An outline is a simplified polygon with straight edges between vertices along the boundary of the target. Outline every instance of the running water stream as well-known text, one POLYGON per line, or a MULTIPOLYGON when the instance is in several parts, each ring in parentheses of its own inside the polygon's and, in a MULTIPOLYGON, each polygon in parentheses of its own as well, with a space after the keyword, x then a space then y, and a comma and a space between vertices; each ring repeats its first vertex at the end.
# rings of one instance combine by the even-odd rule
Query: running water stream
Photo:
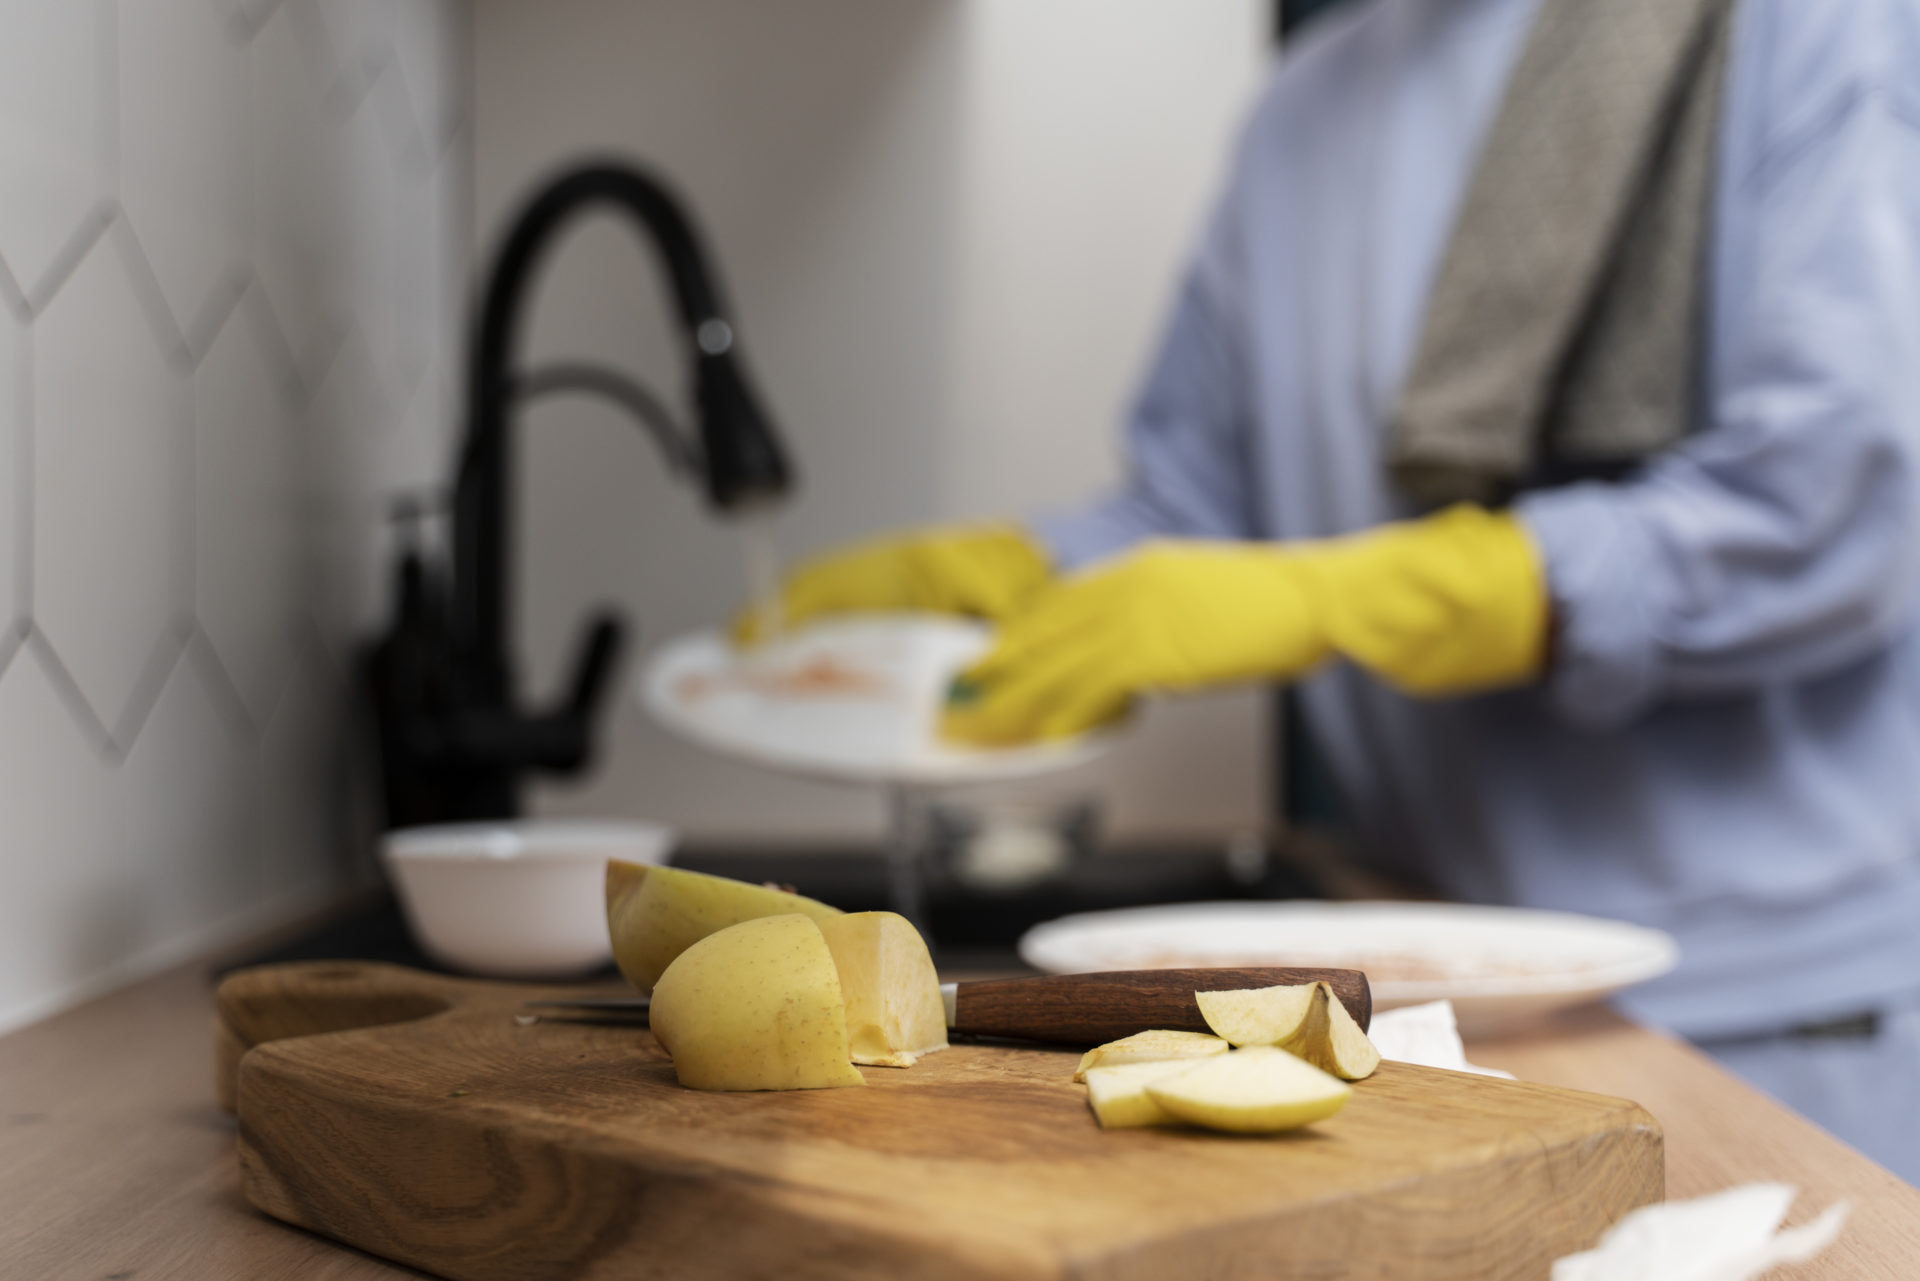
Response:
POLYGON ((778 637, 784 626, 780 593, 780 559, 771 516, 767 514, 752 514, 738 518, 735 528, 745 565, 748 607, 757 623, 757 640, 762 648, 778 637))

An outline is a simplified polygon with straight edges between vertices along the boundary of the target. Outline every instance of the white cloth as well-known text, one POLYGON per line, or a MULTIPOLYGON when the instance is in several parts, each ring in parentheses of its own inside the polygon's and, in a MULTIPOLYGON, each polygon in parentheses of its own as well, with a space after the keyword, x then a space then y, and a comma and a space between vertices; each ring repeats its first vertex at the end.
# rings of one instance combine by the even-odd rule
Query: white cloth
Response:
POLYGON ((1476 1066, 1467 1061, 1451 1000, 1439 1001, 1375 1012, 1367 1034, 1384 1059, 1476 1074, 1512 1079, 1512 1073, 1476 1066))
POLYGON ((1694 1200, 1649 1206, 1624 1217, 1610 1230, 1595 1249, 1559 1260, 1553 1268, 1550 1281, 1751 1281, 1775 1267, 1806 1261, 1827 1248, 1837 1237, 1850 1211, 1846 1202, 1834 1203, 1812 1222, 1795 1229, 1777 1231, 1798 1190, 1781 1184, 1752 1184, 1694 1200))

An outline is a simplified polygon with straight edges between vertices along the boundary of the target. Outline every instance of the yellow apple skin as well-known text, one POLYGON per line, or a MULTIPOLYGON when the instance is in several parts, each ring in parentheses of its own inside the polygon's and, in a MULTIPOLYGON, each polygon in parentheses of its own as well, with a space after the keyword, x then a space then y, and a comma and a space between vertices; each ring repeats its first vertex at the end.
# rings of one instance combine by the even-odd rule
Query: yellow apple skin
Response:
POLYGON ((796 913, 818 921, 842 915, 838 909, 802 896, 751 883, 674 868, 608 860, 605 886, 609 932, 616 964, 630 983, 644 991, 653 988, 669 964, 690 945, 720 930, 753 918, 796 913))
POLYGON ((1295 1034, 1310 1014, 1314 985, 1304 984, 1262 988, 1195 993, 1195 1000, 1208 1026, 1235 1046, 1274 1045, 1295 1034))
POLYGON ((1277 1047, 1248 1047, 1202 1061, 1169 1077, 1147 1083, 1146 1092, 1153 1101, 1175 1118, 1209 1128, 1240 1133, 1270 1133, 1299 1128, 1337 1113, 1353 1094, 1349 1085, 1277 1047))
POLYGON ((1223 1038, 1202 1033, 1170 1030, 1148 1030, 1090 1049, 1080 1060, 1074 1078, 1075 1082, 1087 1081, 1089 1072, 1095 1068, 1202 1058, 1228 1051, 1231 1045, 1223 1038))
POLYGON ((937 973, 924 940, 908 919, 891 912, 876 911, 841 915, 817 922, 836 964, 846 1007, 846 1022, 852 1062, 864 1065, 908 1068, 922 1055, 948 1048, 947 1028, 937 973))
POLYGON ((1178 1125, 1179 1119, 1167 1111, 1148 1094, 1148 1085, 1181 1073, 1193 1065, 1191 1060, 1136 1062, 1115 1066, 1095 1067, 1087 1070, 1088 1101, 1101 1127, 1109 1129, 1178 1125))
POLYGON ((1324 980, 1311 984, 1228 991, 1195 993, 1196 1002, 1209 1026, 1238 1047, 1277 1045, 1319 1068, 1349 1081, 1369 1077, 1381 1061, 1377 1050, 1324 980))
POLYGON ((1314 1066, 1344 1080, 1363 1080, 1376 1070, 1381 1059, 1378 1050, 1324 981, 1313 985, 1309 1015, 1296 1032, 1277 1044, 1314 1066))
POLYGON ((671 1055, 680 1084, 703 1090, 783 1090, 865 1085, 864 1079, 849 1061, 844 1002, 832 955, 816 922, 803 915, 789 914, 756 919, 722 929, 691 945, 668 965, 653 990, 649 1023, 656 1038, 671 1055))

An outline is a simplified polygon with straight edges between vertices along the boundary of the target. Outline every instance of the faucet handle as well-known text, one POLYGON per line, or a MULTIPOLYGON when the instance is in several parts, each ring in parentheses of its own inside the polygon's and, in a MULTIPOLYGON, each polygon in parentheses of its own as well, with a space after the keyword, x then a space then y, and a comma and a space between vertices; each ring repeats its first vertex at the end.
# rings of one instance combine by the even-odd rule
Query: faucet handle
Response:
POLYGON ((563 713, 588 721, 592 719, 624 643, 624 624, 618 615, 610 611, 602 611, 595 614, 577 649, 570 692, 563 713))

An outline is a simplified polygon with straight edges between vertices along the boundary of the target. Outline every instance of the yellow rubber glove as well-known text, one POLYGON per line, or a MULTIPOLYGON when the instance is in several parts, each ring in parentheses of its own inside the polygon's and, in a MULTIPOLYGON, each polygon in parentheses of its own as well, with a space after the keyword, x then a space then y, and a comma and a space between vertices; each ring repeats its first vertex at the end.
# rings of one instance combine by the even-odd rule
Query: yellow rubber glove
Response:
MULTIPOLYGON (((780 627, 795 627, 825 615, 856 612, 921 611, 965 615, 997 622, 1013 615, 1052 578, 1049 556, 1031 537, 1012 524, 993 524, 930 529, 854 544, 802 563, 781 583, 780 627)), ((738 645, 757 642, 762 625, 759 611, 750 608, 736 619, 731 632, 738 645)))
POLYGON ((1349 658, 1405 692, 1427 695, 1461 693, 1521 683, 1537 675, 1544 662, 1550 610, 1538 552, 1517 518, 1461 505, 1427 518, 1334 540, 1294 543, 1161 542, 1060 582, 1004 626, 995 649, 961 676, 946 712, 942 731, 957 741, 986 746, 1069 737, 1121 716, 1139 693, 1298 678, 1336 654, 1349 658))

